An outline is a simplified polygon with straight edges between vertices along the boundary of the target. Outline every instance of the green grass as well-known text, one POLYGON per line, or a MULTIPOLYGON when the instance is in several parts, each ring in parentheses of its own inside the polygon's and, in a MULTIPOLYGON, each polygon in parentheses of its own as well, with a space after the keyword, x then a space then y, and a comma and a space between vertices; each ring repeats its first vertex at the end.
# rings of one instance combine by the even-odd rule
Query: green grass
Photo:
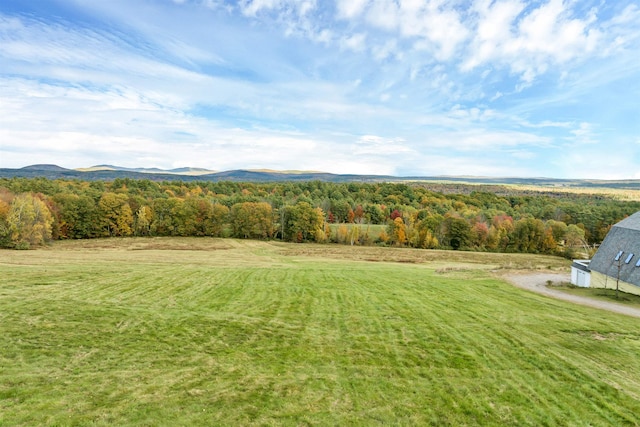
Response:
POLYGON ((566 261, 548 257, 306 245, 206 239, 132 239, 64 242, 39 251, 0 251, 0 425, 439 425, 639 425, 640 402, 640 321, 524 292, 494 277, 493 270, 508 268, 566 268, 566 261))
POLYGON ((345 223, 334 223, 329 225, 333 238, 336 238, 339 228, 344 227, 349 233, 353 227, 359 228, 359 236, 362 237, 367 236, 371 242, 375 242, 379 238, 381 233, 387 230, 387 225, 381 224, 367 224, 345 223))
POLYGON ((554 285, 551 289, 556 289, 566 293, 577 295, 620 304, 640 308, 640 296, 620 291, 616 296, 615 284, 614 280, 610 288, 602 289, 604 288, 585 288, 579 287, 569 284, 554 285))

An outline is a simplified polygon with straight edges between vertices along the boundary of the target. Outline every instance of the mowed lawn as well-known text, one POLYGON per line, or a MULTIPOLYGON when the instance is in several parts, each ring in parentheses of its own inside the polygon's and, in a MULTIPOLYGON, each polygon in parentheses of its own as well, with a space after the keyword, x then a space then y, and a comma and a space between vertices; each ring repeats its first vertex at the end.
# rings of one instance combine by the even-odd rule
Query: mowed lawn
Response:
POLYGON ((0 425, 168 425, 552 425, 640 425, 640 320, 558 301, 512 287, 495 275, 506 268, 568 268, 565 260, 523 255, 477 254, 203 239, 128 239, 57 243, 45 250, 0 252, 0 425))

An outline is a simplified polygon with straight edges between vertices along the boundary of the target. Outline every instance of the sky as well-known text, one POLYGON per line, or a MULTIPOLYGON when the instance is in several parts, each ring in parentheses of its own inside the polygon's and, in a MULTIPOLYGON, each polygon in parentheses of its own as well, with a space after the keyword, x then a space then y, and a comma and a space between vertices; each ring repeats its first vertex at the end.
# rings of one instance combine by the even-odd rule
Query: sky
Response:
POLYGON ((453 175, 614 179, 640 179, 640 0, 56 0, 1 0, 0 5, 0 168, 14 168, 43 163, 75 168, 104 164, 133 167, 175 168, 309 170, 337 173, 425 176, 453 175))

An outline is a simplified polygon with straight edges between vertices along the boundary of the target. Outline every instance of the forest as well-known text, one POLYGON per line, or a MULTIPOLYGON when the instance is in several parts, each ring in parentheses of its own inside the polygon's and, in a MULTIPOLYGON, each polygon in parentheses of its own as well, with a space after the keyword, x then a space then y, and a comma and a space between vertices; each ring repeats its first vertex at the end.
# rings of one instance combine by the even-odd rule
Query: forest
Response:
POLYGON ((35 178, 2 178, 0 182, 0 247, 26 249, 54 240, 138 236, 191 236, 232 237, 246 239, 277 239, 292 242, 308 242, 502 252, 543 253, 572 257, 600 243, 612 225, 640 209, 640 202, 620 199, 600 194, 558 193, 538 193, 500 186, 446 185, 431 186, 425 183, 332 183, 319 181, 266 183, 153 181, 124 178, 111 181, 93 181, 35 178))

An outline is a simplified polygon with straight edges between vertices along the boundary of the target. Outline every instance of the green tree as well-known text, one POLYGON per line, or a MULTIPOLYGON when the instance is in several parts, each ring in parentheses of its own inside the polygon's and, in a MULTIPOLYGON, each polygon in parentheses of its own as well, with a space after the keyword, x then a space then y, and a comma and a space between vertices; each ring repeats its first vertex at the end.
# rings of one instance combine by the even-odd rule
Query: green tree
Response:
POLYGON ((443 221, 443 226, 445 230, 444 233, 448 246, 455 250, 464 249, 470 247, 473 238, 471 226, 465 219, 453 216, 449 216, 443 221))
POLYGON ((181 201, 174 197, 171 198, 157 198, 153 200, 153 219, 150 228, 151 235, 158 236, 174 236, 178 235, 178 219, 173 214, 180 209, 181 201))
POLYGON ((58 205, 60 211, 59 216, 60 238, 65 239, 79 239, 96 237, 99 233, 98 225, 100 221, 97 205, 92 197, 82 194, 80 195, 69 193, 55 195, 54 200, 58 205))
POLYGON ((545 222, 545 228, 550 230, 554 240, 558 243, 563 243, 567 229, 567 225, 564 222, 551 219, 545 222))
POLYGON ((351 210, 351 205, 346 199, 341 199, 332 201, 331 210, 335 218, 335 222, 342 223, 348 222, 349 218, 349 213, 351 210))
POLYGON ((591 256, 588 246, 585 235, 585 230, 581 228, 574 224, 570 224, 572 225, 567 226, 564 238, 565 245, 564 250, 564 255, 569 258, 575 257, 578 249, 585 248, 586 256, 591 256))
POLYGON ((541 220, 533 218, 524 218, 515 222, 513 237, 513 246, 516 251, 530 253, 538 253, 543 251, 544 247, 545 228, 544 224, 541 220))
POLYGON ((324 235, 324 212, 319 208, 313 208, 308 202, 299 202, 294 205, 285 207, 284 218, 284 236, 285 240, 298 242, 309 241, 314 241, 318 240, 320 235, 324 235))
POLYGON ((385 214, 381 208, 379 204, 367 204, 364 208, 364 217, 367 222, 371 224, 384 224, 385 220, 385 214))

